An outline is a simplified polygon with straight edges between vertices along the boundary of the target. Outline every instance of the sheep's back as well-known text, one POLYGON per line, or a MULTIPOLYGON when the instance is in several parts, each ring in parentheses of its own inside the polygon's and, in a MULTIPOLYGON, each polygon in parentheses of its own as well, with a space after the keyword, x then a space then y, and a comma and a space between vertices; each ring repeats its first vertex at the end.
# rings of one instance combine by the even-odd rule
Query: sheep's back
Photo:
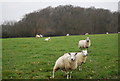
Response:
POLYGON ((78 45, 79 49, 81 46, 81 48, 85 47, 86 43, 86 40, 80 40, 78 45))
POLYGON ((56 66, 62 69, 63 68, 70 66, 68 65, 69 61, 68 63, 69 57, 69 55, 68 54, 64 54, 64 55, 58 58, 55 64, 55 66, 56 66))

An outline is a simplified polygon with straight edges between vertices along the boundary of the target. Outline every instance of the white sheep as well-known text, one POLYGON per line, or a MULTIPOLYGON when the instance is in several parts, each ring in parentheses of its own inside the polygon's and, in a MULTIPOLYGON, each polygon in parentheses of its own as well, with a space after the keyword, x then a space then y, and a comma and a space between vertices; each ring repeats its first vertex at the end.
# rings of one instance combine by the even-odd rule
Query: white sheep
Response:
POLYGON ((107 31, 106 34, 109 34, 107 31))
POLYGON ((66 36, 69 36, 69 34, 66 34, 66 36))
POLYGON ((88 54, 87 50, 82 50, 82 52, 78 52, 76 58, 77 56, 77 63, 80 71, 82 71, 82 64, 86 62, 86 57, 87 59, 88 54))
POLYGON ((44 40, 47 41, 51 40, 51 38, 49 37, 44 40))
POLYGON ((89 33, 85 33, 85 35, 89 35, 89 33))
POLYGON ((69 78, 71 78, 72 69, 73 70, 77 68, 77 62, 76 57, 77 53, 65 53, 63 56, 59 57, 55 64, 54 68, 53 69, 53 77, 54 79, 54 74, 58 69, 62 69, 61 70, 66 72, 67 76, 67 80, 69 78))
POLYGON ((41 39, 42 37, 44 36, 40 34, 41 39))
POLYGON ((90 47, 91 43, 90 42, 90 38, 88 37, 87 36, 86 40, 80 40, 78 44, 78 48, 81 48, 82 51, 82 48, 87 48, 88 49, 90 47))
POLYGON ((36 35, 36 38, 40 38, 40 35, 36 35))

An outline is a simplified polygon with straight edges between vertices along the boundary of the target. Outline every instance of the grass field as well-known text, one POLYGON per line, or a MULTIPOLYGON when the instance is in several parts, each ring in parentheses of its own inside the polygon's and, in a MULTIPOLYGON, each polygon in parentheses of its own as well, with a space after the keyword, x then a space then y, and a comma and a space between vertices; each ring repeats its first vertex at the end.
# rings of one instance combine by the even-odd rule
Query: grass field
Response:
MULTIPOLYGON (((46 42, 43 40, 47 37, 37 39, 35 38, 10 38, 2 39, 3 48, 2 46, 3 68, 3 79, 49 79, 52 75, 52 71, 55 61, 62 55, 67 52, 78 52, 79 50, 77 46, 79 40, 84 39, 88 36, 91 38, 91 46, 89 49, 89 54, 85 64, 83 65, 83 69, 81 72, 77 69, 73 71, 72 76, 73 79, 106 79, 106 78, 110 79, 114 79, 118 78, 118 34, 107 34, 109 35, 103 34, 99 34, 95 35, 78 35, 66 37, 67 36, 52 37, 51 41, 47 42, 46 42)), ((59 70, 55 74, 55 79, 66 79, 65 74, 59 70)))

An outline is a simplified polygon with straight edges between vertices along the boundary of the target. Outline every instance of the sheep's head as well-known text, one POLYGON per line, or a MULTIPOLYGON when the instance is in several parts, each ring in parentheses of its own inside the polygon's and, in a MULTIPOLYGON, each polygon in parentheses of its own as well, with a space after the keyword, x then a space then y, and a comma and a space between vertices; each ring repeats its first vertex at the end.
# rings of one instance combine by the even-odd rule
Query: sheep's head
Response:
POLYGON ((90 38, 88 36, 86 39, 87 42, 90 42, 90 38))
POLYGON ((86 57, 88 54, 87 50, 82 50, 82 52, 86 57))
POLYGON ((71 61, 75 61, 77 53, 67 53, 70 55, 70 59, 71 61))

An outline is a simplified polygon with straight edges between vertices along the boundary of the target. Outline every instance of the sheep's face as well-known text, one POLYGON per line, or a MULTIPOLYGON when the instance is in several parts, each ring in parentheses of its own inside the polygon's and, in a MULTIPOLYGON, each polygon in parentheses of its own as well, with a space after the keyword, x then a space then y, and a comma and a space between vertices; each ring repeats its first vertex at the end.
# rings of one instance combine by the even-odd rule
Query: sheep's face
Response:
POLYGON ((89 42, 90 40, 89 36, 88 38, 87 36, 86 41, 89 42))
POLYGON ((86 57, 88 54, 87 50, 82 50, 82 52, 86 57))
POLYGON ((70 55, 70 59, 71 61, 75 61, 77 53, 67 53, 70 55))

